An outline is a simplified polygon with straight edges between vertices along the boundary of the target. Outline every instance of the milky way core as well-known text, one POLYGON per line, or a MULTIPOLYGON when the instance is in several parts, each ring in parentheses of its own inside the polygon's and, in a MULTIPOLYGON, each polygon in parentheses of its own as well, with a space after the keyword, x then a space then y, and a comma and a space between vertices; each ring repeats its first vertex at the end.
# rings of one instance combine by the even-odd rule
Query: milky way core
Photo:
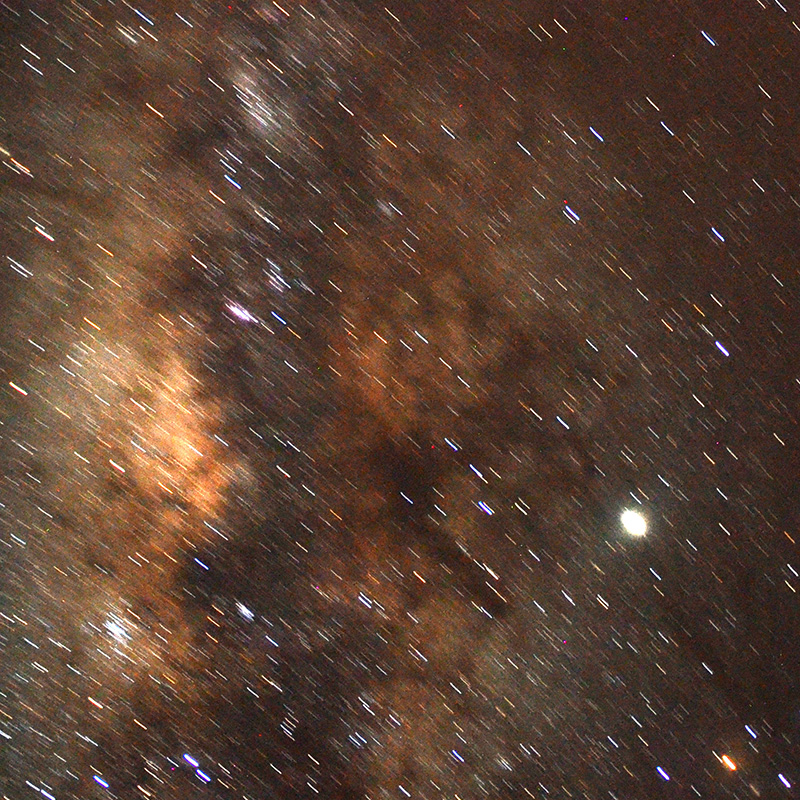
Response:
POLYGON ((800 569, 797 496, 800 390, 800 198, 797 154, 800 17, 791 3, 616 0, 5 0, 0 9, 0 794, 9 800, 204 800, 521 800, 792 797, 798 775, 800 569))

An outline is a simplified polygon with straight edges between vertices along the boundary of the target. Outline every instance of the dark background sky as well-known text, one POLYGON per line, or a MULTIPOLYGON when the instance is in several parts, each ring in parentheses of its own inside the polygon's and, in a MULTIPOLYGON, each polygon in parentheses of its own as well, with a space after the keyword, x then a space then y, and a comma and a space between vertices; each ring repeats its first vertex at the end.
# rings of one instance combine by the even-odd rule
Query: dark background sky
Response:
POLYGON ((0 216, 3 232, 0 270, 0 501, 2 789, 6 798, 480 798, 784 798, 796 796, 800 726, 798 510, 798 98, 800 14, 795 3, 441 2, 9 2, 0 4, 0 216), (620 522, 625 509, 641 513, 648 532, 633 537, 620 522))

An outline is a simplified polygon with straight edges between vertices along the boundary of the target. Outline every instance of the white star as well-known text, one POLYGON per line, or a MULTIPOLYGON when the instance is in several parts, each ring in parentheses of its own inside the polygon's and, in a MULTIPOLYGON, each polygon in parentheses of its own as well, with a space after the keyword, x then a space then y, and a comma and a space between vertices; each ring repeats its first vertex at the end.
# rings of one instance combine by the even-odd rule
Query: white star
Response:
POLYGON ((639 537, 644 536, 647 531, 647 519, 639 512, 632 509, 625 509, 621 515, 620 520, 625 531, 632 536, 639 537))

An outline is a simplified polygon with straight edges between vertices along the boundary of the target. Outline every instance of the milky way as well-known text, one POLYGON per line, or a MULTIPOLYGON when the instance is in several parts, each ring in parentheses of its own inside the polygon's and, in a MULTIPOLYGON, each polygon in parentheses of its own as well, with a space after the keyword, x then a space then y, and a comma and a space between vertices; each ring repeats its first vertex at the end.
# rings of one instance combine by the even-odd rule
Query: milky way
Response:
POLYGON ((719 4, 513 0, 373 2, 158 0, 11 0, 0 4, 0 217, 4 231, 0 256, 0 592, 0 784, 4 798, 448 798, 778 798, 795 796, 800 748, 800 568, 796 485, 800 380, 797 156, 800 15, 774 0, 719 4))

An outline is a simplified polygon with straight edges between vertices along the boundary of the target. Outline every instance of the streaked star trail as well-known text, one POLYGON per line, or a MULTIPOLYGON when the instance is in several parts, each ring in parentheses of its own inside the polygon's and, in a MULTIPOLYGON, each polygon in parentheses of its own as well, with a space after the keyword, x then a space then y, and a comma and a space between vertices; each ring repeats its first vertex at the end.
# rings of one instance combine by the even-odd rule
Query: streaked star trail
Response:
POLYGON ((0 466, 0 793, 5 800, 326 798, 332 800, 559 798, 795 798, 800 730, 800 564, 796 484, 800 383, 797 132, 800 16, 789 4, 744 0, 714 4, 516 0, 371 2, 367 0, 9 0, 0 4, 0 466))

